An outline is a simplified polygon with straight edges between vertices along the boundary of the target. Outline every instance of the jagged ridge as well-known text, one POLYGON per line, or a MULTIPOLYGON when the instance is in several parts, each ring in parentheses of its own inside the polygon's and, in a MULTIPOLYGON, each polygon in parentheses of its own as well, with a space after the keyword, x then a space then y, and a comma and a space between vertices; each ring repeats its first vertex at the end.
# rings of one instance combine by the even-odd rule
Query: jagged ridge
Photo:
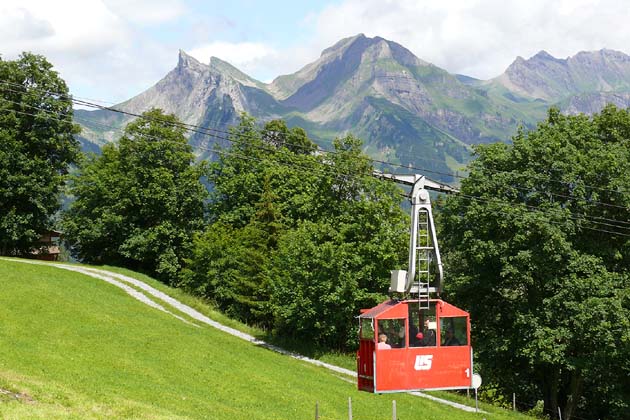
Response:
MULTIPOLYGON (((186 123, 223 130, 236 123, 240 112, 246 112, 262 120, 281 118, 304 127, 316 141, 326 142, 349 131, 364 138, 368 153, 414 166, 438 168, 445 172, 457 168, 469 158, 468 145, 487 142, 508 141, 519 125, 532 126, 542 118, 549 105, 558 104, 567 112, 596 112, 608 101, 628 106, 630 86, 630 57, 620 52, 609 50, 580 53, 566 59, 558 59, 543 50, 528 60, 518 57, 502 75, 488 82, 450 73, 418 58, 400 44, 378 37, 370 38, 361 34, 342 40, 323 51, 319 58, 293 74, 278 77, 270 84, 261 83, 220 58, 212 57, 206 65, 180 50, 177 66, 152 87, 116 107, 138 114, 154 106, 175 114, 186 123), (437 162, 432 166, 426 162, 437 162)), ((115 139, 114 130, 92 128, 83 133, 82 141, 86 149, 115 139)), ((82 111, 78 123, 88 120, 120 126, 129 119, 82 111)), ((191 135, 191 142, 202 156, 214 140, 206 135, 191 135)))

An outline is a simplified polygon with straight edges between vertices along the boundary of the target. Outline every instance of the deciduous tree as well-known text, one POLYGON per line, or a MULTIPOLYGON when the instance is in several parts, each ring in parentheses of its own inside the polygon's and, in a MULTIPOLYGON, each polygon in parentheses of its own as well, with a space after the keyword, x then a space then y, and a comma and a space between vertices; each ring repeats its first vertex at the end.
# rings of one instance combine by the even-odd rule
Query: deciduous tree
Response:
POLYGON ((355 338, 355 317, 363 307, 371 307, 383 298, 389 282, 389 270, 399 267, 406 254, 406 218, 400 207, 400 192, 394 185, 372 177, 372 166, 361 150, 361 141, 351 136, 335 140, 333 153, 315 154, 316 147, 301 128, 287 128, 283 121, 271 121, 259 130, 251 118, 244 116, 239 126, 234 128, 231 135, 232 147, 220 153, 210 178, 213 183, 212 216, 214 222, 196 242, 196 250, 183 278, 183 285, 215 301, 225 310, 244 320, 273 328, 281 335, 316 342, 320 345, 341 348, 351 347, 355 338))
POLYGON ((153 109, 126 126, 124 134, 117 143, 104 146, 100 156, 91 156, 82 164, 78 173, 72 180, 71 191, 76 198, 64 219, 66 233, 78 258, 87 262, 114 264, 144 271, 168 283, 173 282, 191 248, 193 234, 203 228, 204 204, 208 192, 200 180, 205 172, 205 164, 194 164, 194 155, 184 136, 184 130, 174 115, 165 115, 161 110, 153 109))
POLYGON ((630 231, 627 226, 630 206, 630 112, 610 106, 595 116, 565 116, 552 108, 547 119, 531 132, 520 131, 513 139, 513 144, 496 144, 477 147, 477 159, 470 165, 470 176, 462 182, 462 194, 450 198, 440 214, 447 270, 450 277, 447 287, 451 299, 471 311, 476 348, 485 376, 509 394, 517 390, 522 399, 543 399, 548 414, 555 416, 560 408, 566 420, 574 416, 598 418, 627 418, 630 413, 628 387, 630 347, 630 314, 629 283, 630 231))
POLYGON ((60 194, 70 165, 77 160, 79 153, 78 143, 73 136, 80 130, 72 121, 73 111, 67 85, 44 57, 24 52, 16 61, 0 61, 0 255, 17 255, 27 253, 37 246, 38 237, 45 231, 54 227, 53 217, 60 208, 60 194))

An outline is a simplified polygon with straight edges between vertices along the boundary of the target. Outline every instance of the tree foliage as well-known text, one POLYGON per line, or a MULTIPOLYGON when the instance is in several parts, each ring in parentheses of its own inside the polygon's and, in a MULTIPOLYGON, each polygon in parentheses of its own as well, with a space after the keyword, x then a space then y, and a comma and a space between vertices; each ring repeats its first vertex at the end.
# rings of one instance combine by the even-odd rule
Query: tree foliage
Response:
POLYGON ((549 111, 548 119, 531 132, 519 131, 511 145, 496 144, 476 147, 477 159, 470 165, 470 176, 462 182, 462 194, 449 199, 441 212, 444 248, 447 252, 446 264, 450 278, 447 288, 450 298, 471 311, 476 350, 485 375, 491 377, 507 395, 517 390, 522 398, 543 399, 548 413, 555 415, 559 406, 565 419, 578 415, 584 417, 627 418, 630 413, 628 387, 630 351, 630 295, 629 291, 630 233, 627 222, 630 205, 630 113, 610 106, 594 117, 561 115, 555 108, 549 111))
POLYGON ((0 61, 0 255, 25 254, 37 246, 36 242, 40 234, 53 227, 53 217, 60 207, 60 194, 69 166, 77 160, 79 153, 78 143, 73 136, 79 129, 72 121, 72 103, 65 83, 44 57, 24 52, 16 61, 0 61))
POLYGON ((391 269, 398 267, 405 257, 407 220, 399 206, 400 199, 396 186, 371 177, 372 166, 362 153, 360 140, 350 136, 335 140, 335 152, 322 155, 315 153, 316 147, 301 128, 287 128, 283 121, 270 121, 259 131, 253 119, 244 115, 240 124, 231 131, 232 147, 220 153, 210 176, 213 186, 211 205, 213 222, 196 242, 196 250, 182 281, 185 286, 215 301, 220 307, 244 320, 274 329, 279 334, 338 348, 347 348, 355 338, 354 318, 361 307, 371 307, 384 298, 391 269))
POLYGON ((204 207, 207 191, 200 180, 205 172, 205 165, 194 164, 194 156, 175 115, 164 115, 161 110, 154 109, 128 124, 118 143, 105 145, 100 156, 92 156, 83 162, 77 175, 72 178, 71 191, 76 198, 64 219, 64 226, 76 256, 85 262, 114 264, 145 271, 166 282, 173 282, 191 248, 193 233, 203 228, 204 207))

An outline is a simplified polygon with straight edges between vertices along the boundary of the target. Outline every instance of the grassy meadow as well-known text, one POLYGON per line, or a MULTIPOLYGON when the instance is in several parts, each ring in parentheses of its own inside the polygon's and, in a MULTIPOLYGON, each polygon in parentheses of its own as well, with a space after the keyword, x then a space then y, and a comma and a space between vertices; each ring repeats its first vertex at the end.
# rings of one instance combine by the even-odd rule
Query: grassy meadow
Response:
MULTIPOLYGON (((320 419, 347 419, 348 397, 352 398, 354 420, 391 419, 392 400, 396 399, 398 419, 513 419, 526 417, 484 405, 488 413, 469 413, 420 398, 404 394, 374 395, 357 391, 353 379, 273 352, 231 336, 205 325, 192 325, 137 301, 120 289, 101 280, 51 266, 25 264, 21 262, 0 260, 0 419, 88 419, 111 418, 164 419, 313 419, 318 402, 320 419)), ((199 301, 162 285, 161 289, 216 319, 216 313, 199 301)), ((142 280, 148 280, 142 275, 133 275, 142 280)))

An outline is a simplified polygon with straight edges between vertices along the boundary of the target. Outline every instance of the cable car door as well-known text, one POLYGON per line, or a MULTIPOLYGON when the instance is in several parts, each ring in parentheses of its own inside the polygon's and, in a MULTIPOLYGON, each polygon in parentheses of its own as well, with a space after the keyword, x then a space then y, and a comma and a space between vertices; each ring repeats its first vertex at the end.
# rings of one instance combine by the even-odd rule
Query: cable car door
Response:
POLYGON ((363 391, 374 392, 374 363, 375 341, 373 318, 361 318, 360 335, 359 349, 357 355, 358 389, 363 391))

